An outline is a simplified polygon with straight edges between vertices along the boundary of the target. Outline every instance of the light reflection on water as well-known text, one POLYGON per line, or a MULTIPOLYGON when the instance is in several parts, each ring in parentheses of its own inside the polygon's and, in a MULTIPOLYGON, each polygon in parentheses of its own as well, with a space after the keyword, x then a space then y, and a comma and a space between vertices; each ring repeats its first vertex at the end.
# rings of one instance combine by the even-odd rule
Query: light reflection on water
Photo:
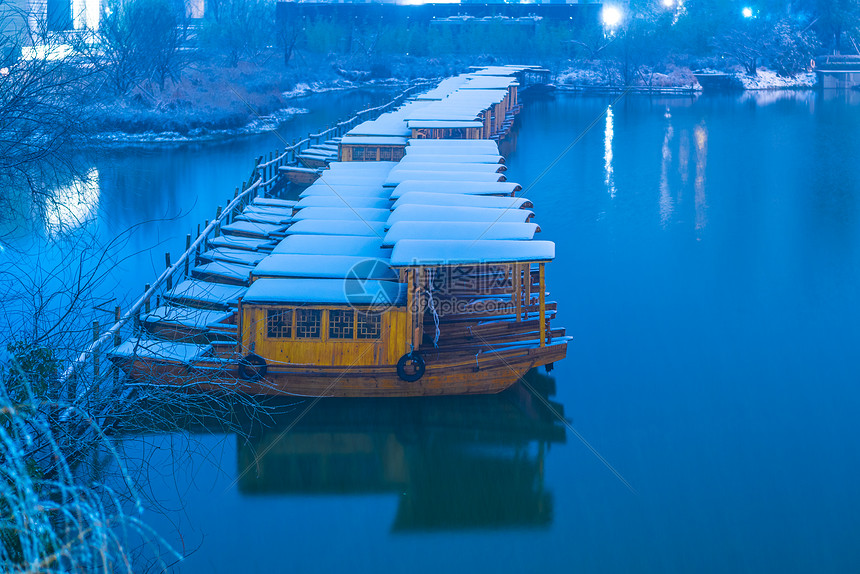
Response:
POLYGON ((665 226, 668 222, 671 216, 673 210, 674 204, 671 194, 668 175, 672 160, 672 153, 670 147, 674 132, 670 122, 667 117, 667 123, 661 153, 662 158, 659 190, 660 188, 660 205, 661 223, 665 226))
POLYGON ((69 182, 55 189, 52 196, 47 202, 45 217, 45 230, 48 235, 55 235, 59 233, 67 233, 92 223, 98 212, 101 189, 98 168, 93 166, 89 168, 85 174, 75 177, 69 182))
POLYGON ((614 178, 613 157, 613 140, 614 136, 613 113, 611 104, 606 110, 604 137, 604 158, 605 184, 610 197, 615 199, 616 191, 614 178))
POLYGON ((695 194, 696 230, 703 230, 707 221, 706 212, 707 208, 706 193, 707 144, 707 129, 703 122, 694 129, 694 137, 696 148, 696 161, 695 194))

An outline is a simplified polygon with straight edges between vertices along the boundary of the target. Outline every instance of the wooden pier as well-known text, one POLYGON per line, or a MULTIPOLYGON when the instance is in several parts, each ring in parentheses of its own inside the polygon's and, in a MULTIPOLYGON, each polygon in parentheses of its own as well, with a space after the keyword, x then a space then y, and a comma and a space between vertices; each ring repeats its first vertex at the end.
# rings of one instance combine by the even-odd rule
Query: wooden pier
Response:
MULTIPOLYGON (((302 277, 305 272, 314 284, 307 293, 326 289, 324 277, 331 276, 340 292, 354 258, 391 252, 390 247, 380 250, 386 236, 396 248, 415 242, 402 232, 420 230, 423 220, 444 231, 454 216, 454 240, 475 225, 473 244, 493 227, 483 252, 497 254, 496 264, 513 283, 497 294, 510 299, 483 318, 514 317, 523 335, 510 338, 509 329, 480 331, 502 348, 483 358, 471 357, 469 336, 459 343, 465 350, 463 366, 484 369, 483 382, 472 380, 462 392, 497 392, 511 383, 494 387, 516 361, 516 373, 565 357, 565 332, 548 327, 556 304, 544 301, 544 265, 555 249, 529 240, 538 226, 529 223, 531 202, 510 197, 520 186, 506 182, 504 159, 499 155, 497 141, 507 134, 520 107, 515 76, 470 74, 418 94, 422 86, 414 86, 384 106, 365 111, 256 160, 249 179, 234 190, 224 208, 219 207, 214 219, 186 240, 186 250, 173 262, 166 253, 166 269, 144 292, 105 332, 94 326, 94 342, 63 372, 61 383, 70 380, 90 363, 96 373, 109 373, 116 384, 116 370, 99 365, 108 357, 138 378, 148 369, 155 379, 173 375, 177 364, 187 376, 193 365, 200 365, 197 381, 211 380, 238 363, 240 378, 257 380, 251 364, 243 376, 241 355, 264 349, 268 339, 248 335, 257 328, 251 306, 270 280, 276 286, 279 299, 286 283, 278 282, 279 276, 302 277), (453 184, 463 192, 446 197, 434 193, 434 208, 421 195, 421 183, 443 192, 453 184), (426 123, 436 121, 467 122, 476 126, 458 133, 426 123), (349 238, 348 257, 341 256, 344 246, 325 247, 327 239, 349 238), (403 138, 403 147, 379 145, 366 138, 403 138), (306 188, 296 200, 283 198, 297 186, 306 188), (362 253, 362 241, 377 236, 379 241, 362 253), (510 259, 506 251, 520 252, 520 259, 510 259), (165 371, 152 366, 167 363, 173 366, 165 371), (281 245, 290 245, 283 256, 277 256, 281 245), (340 255, 344 269, 338 269, 335 260, 340 255), (325 270, 314 261, 325 259, 325 270), (469 159, 452 162, 452 155, 469 159)), ((412 350, 422 345, 425 310, 411 315, 392 311, 379 323, 362 327, 374 332, 412 329, 412 350)), ((385 355, 374 352, 381 368, 410 353, 408 345, 380 338, 385 355)), ((421 383, 428 385, 420 394, 444 394, 450 380, 433 376, 421 383)), ((405 258, 400 274, 422 291, 422 266, 412 272, 405 258)), ((416 391, 384 383, 375 394, 382 396, 410 395, 416 391)), ((382 370, 356 387, 344 386, 346 394, 366 395, 361 384, 378 385, 382 370)), ((316 356, 312 350, 301 362, 321 360, 320 369, 346 364, 316 356)), ((78 389, 79 399, 99 390, 106 377, 96 377, 94 384, 78 389)), ((457 340, 457 326, 443 322, 436 330, 457 340)), ((272 387, 243 385, 244 391, 271 392, 272 387)), ((335 311, 323 306, 320 317, 331 323, 335 311)), ((365 351, 358 341, 342 360, 365 351)), ((296 311, 291 311, 292 330, 300 329, 296 311)), ((314 394, 312 385, 290 394, 314 394)), ((366 276, 386 289, 395 285, 366 276)), ((206 382, 200 388, 219 388, 206 382)))

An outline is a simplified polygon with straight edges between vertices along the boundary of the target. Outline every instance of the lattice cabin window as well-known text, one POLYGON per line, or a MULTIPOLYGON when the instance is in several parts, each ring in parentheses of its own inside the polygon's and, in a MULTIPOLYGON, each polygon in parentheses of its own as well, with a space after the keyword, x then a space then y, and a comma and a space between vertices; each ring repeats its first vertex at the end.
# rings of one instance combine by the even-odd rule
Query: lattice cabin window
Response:
POLYGON ((290 338, 292 334, 292 328, 293 310, 270 310, 267 311, 267 336, 270 338, 290 338))
POLYGON ((353 339, 355 323, 354 311, 351 309, 347 310, 329 310, 329 339, 353 339))
POLYGON ((379 157, 380 161, 392 161, 392 148, 388 147, 380 147, 379 150, 379 157))
POLYGON ((362 147, 352 147, 352 160, 364 160, 365 154, 365 149, 362 147))
POLYGON ((381 333, 381 315, 377 314, 370 314, 356 313, 356 339, 375 339, 380 337, 381 333))
POLYGON ((392 161, 399 161, 403 158, 405 154, 405 150, 400 148, 395 148, 392 153, 392 161))
POLYGON ((322 314, 322 310, 318 309, 309 309, 299 308, 295 310, 296 316, 296 338, 319 338, 321 333, 322 314))

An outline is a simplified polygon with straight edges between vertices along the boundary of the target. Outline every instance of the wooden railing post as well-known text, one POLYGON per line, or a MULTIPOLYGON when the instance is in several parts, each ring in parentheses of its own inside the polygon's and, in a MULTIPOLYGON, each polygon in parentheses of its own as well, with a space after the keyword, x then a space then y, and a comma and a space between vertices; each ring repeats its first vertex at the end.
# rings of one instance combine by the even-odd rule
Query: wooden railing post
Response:
MULTIPOLYGON (((168 270, 171 266, 171 260, 170 253, 166 251, 165 256, 165 261, 166 267, 168 270)), ((166 279, 166 286, 168 290, 172 288, 172 274, 169 274, 166 279)))
POLYGON ((215 220, 217 223, 213 232, 213 233, 216 238, 220 236, 220 222, 217 221, 221 218, 222 211, 222 207, 218 206, 216 211, 216 215, 215 220))
MULTIPOLYGON (((192 242, 192 238, 191 234, 186 234, 186 243, 185 252, 188 252, 190 250, 192 242)), ((187 277, 189 273, 189 259, 190 258, 186 257, 184 265, 184 275, 187 277)))
MULTIPOLYGON (((94 378, 98 378, 100 374, 100 352, 98 348, 95 348, 92 353, 93 361, 93 372, 94 378)), ((98 341, 100 334, 100 326, 98 321, 93 321, 92 327, 93 333, 93 342, 98 341)))
MULTIPOLYGON (((144 312, 148 314, 150 313, 151 309, 151 300, 152 299, 148 298, 145 301, 144 308, 144 312)), ((151 285, 147 283, 144 290, 146 294, 149 290, 151 286, 151 285)))

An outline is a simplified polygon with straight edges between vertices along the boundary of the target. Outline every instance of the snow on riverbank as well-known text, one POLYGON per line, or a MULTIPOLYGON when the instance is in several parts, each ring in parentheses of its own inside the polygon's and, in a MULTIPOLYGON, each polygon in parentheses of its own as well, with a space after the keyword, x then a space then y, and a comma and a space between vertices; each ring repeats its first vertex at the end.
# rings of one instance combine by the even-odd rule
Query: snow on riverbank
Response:
POLYGON ((289 107, 275 112, 269 115, 257 118, 242 127, 231 129, 210 129, 202 127, 189 130, 186 134, 173 131, 158 132, 150 131, 139 133, 129 133, 118 131, 98 133, 94 137, 100 143, 129 145, 140 144, 159 144, 210 141, 233 137, 255 135, 275 130, 282 123, 297 115, 308 113, 308 109, 293 107, 289 107))
POLYGON ((786 77, 780 76, 774 71, 763 68, 758 68, 756 77, 752 77, 745 74, 735 74, 746 90, 794 89, 805 89, 814 88, 816 83, 816 78, 815 73, 811 72, 799 74, 794 77, 786 77))
MULTIPOLYGON (((816 77, 813 72, 803 73, 793 77, 784 77, 769 69, 759 68, 754 78, 736 70, 733 74, 745 90, 777 90, 810 89, 816 86, 816 77)), ((571 67, 556 75, 555 82, 559 87, 578 88, 600 88, 608 86, 623 86, 624 83, 617 71, 609 67, 571 67)), ((641 87, 674 88, 701 88, 689 68, 678 67, 670 69, 665 73, 656 73, 640 76, 637 86, 641 87)), ((713 73, 723 73, 717 70, 706 69, 702 72, 713 73)))
POLYGON ((407 86, 411 82, 392 78, 387 79, 363 81, 357 82, 344 79, 339 79, 334 81, 324 82, 298 83, 292 90, 286 91, 281 94, 284 98, 291 99, 303 97, 313 94, 363 88, 371 88, 407 86))

